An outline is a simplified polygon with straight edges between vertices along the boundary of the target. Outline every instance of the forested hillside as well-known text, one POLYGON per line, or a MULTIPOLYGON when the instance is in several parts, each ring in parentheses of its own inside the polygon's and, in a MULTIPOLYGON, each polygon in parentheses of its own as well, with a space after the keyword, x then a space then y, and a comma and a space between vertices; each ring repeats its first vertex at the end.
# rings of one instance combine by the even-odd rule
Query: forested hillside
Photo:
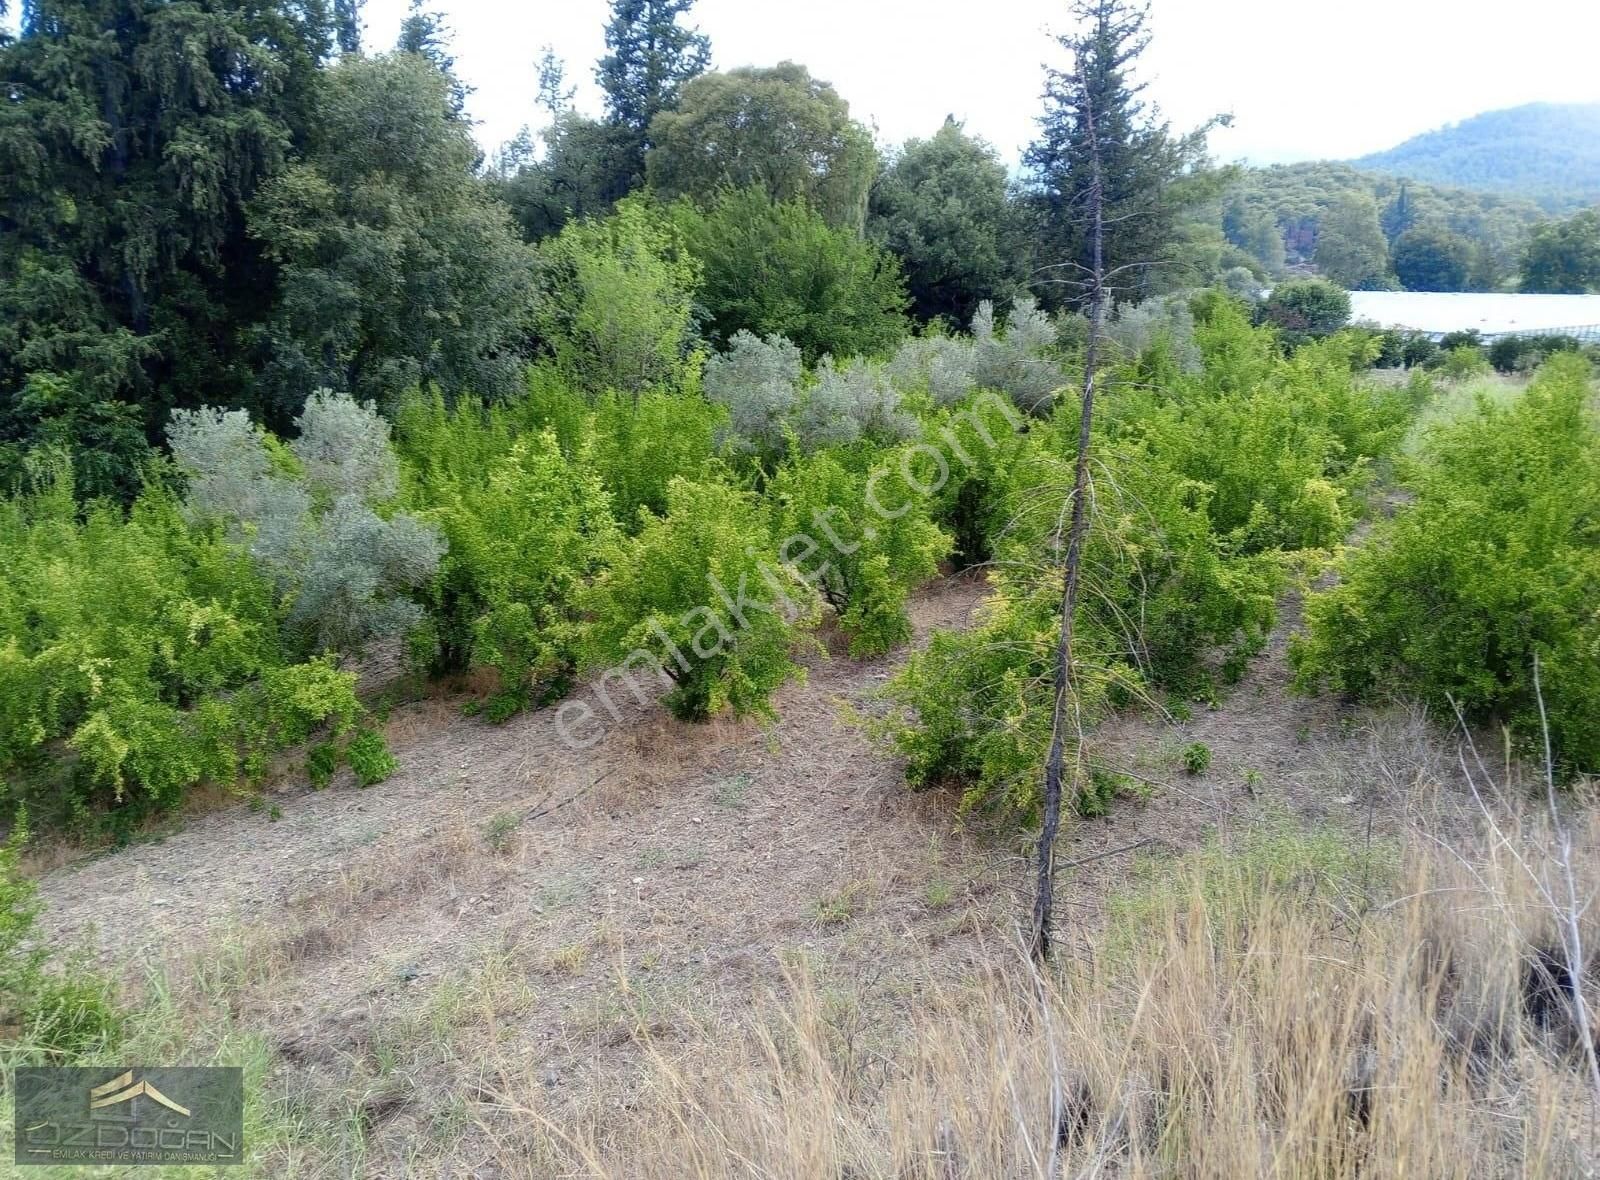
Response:
POLYGON ((1531 229, 1545 220, 1542 210, 1530 199, 1403 180, 1343 163, 1315 162, 1242 170, 1221 202, 1222 227, 1229 243, 1248 254, 1252 263, 1273 274, 1286 268, 1312 266, 1349 288, 1395 287, 1440 290, 1492 290, 1517 279, 1531 229), (1433 270, 1424 275, 1398 262, 1407 253, 1406 235, 1412 248, 1425 247, 1433 270))
POLYGON ((1576 104, 1535 103, 1513 108, 1486 112, 1452 125, 1418 135, 1393 148, 1351 161, 1356 167, 1428 183, 1496 192, 1535 201, 1551 213, 1566 213, 1600 201, 1600 103, 1576 104))

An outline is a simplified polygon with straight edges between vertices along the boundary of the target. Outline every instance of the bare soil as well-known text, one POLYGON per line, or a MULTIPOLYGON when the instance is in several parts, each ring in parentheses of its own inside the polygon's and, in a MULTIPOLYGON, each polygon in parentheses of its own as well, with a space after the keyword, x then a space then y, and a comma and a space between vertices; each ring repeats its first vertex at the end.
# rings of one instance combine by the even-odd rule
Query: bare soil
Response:
MULTIPOLYGON (((359 1174, 497 1176, 507 1145, 471 1108, 536 1081, 555 1112, 577 1090, 626 1090, 650 1044, 689 1036, 681 1014, 696 1011, 710 1025, 782 988, 798 962, 826 978, 851 980, 882 1000, 873 1024, 912 1004, 910 961, 965 977, 1009 953, 1028 908, 1024 840, 962 819, 950 795, 907 791, 900 768, 851 721, 903 657, 858 663, 838 654, 810 659, 807 680, 778 694, 778 723, 676 723, 656 705, 633 705, 597 746, 574 752, 560 740, 552 710, 530 712, 497 727, 460 716, 459 704, 425 702, 398 709, 388 725, 402 770, 365 792, 347 781, 322 792, 292 786, 269 797, 282 819, 241 805, 197 817, 176 834, 50 871, 41 882, 47 934, 136 979, 152 961, 179 970, 244 945, 266 963, 235 1001, 240 1025, 267 1033, 288 1084, 355 1095, 367 1141, 359 1174)), ((1298 616, 1291 601, 1267 650, 1221 701, 1178 726, 1151 716, 1123 718, 1097 737, 1097 756, 1131 769, 1149 797, 1121 802, 1107 818, 1068 825, 1062 919, 1086 931, 1137 853, 1188 847, 1270 810, 1390 831, 1415 802, 1425 721, 1352 711, 1289 693, 1285 645, 1298 616), (1197 740, 1214 752, 1205 773, 1186 774, 1177 754, 1197 740)), ((928 586, 913 604, 917 634, 965 625, 986 591, 982 579, 962 575, 928 586)), ((539 1128, 511 1132, 531 1152, 539 1128)))

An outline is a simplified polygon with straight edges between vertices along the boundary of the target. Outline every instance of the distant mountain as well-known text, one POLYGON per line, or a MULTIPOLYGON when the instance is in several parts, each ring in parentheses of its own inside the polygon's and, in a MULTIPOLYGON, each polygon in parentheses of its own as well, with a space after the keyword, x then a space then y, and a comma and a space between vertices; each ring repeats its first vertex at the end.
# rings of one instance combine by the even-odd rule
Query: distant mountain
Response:
POLYGON ((1600 201, 1600 104, 1534 104, 1485 113, 1413 138, 1392 149, 1351 161, 1358 167, 1427 182, 1519 195, 1532 199, 1551 212, 1563 212, 1600 201))

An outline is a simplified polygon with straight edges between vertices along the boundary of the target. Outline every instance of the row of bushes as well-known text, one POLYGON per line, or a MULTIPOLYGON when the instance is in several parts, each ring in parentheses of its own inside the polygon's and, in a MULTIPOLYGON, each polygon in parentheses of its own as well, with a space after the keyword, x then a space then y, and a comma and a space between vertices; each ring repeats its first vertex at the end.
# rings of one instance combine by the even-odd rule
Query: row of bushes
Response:
POLYGON ((883 652, 908 636, 905 596, 952 548, 927 502, 869 529, 862 514, 874 470, 896 470, 929 414, 948 412, 982 382, 1037 410, 1060 378, 1053 324, 1024 307, 1003 332, 986 306, 968 337, 913 344, 886 361, 824 359, 809 368, 789 340, 742 333, 704 368, 691 356, 646 389, 584 393, 580 357, 533 367, 525 396, 493 406, 414 396, 390 424, 371 407, 323 392, 308 399, 292 441, 278 440, 242 411, 176 411, 167 428, 172 455, 130 507, 74 501, 71 467, 44 451, 35 457, 31 489, 0 506, 0 551, 12 576, 0 590, 0 780, 11 803, 31 799, 46 821, 175 804, 191 785, 259 780, 276 752, 315 740, 306 769, 320 782, 352 756, 369 779, 388 761, 356 698, 351 661, 375 641, 404 639, 412 666, 439 674, 478 667, 495 674, 486 709, 495 718, 566 693, 578 673, 652 645, 706 655, 663 661, 677 684, 668 701, 684 716, 705 716, 723 706, 761 713, 774 686, 798 670, 787 650, 818 601, 833 607, 855 655, 883 652), (783 538, 817 531, 816 518, 830 522, 830 550, 790 592, 796 611, 739 627, 707 577, 731 588, 775 566, 783 538))
POLYGON ((1291 651, 1303 687, 1327 686, 1358 698, 1398 694, 1427 700, 1446 718, 1458 707, 1471 723, 1506 723, 1536 762, 1543 759, 1540 705, 1533 675, 1537 659, 1553 747, 1565 771, 1600 770, 1600 415, 1589 361, 1564 354, 1547 361, 1523 396, 1503 405, 1484 398, 1463 418, 1434 427, 1406 478, 1415 497, 1343 560, 1339 585, 1313 597, 1307 605, 1307 630, 1291 651))
MULTIPOLYGON (((1374 346, 1363 333, 1343 333, 1283 355, 1275 331, 1251 326, 1245 307, 1219 294, 1206 294, 1191 307, 1199 366, 1181 364, 1170 328, 1110 374, 1095 423, 1094 515, 1084 564, 1086 588, 1075 624, 1078 675, 1071 704, 1080 731, 1113 706, 1209 693, 1216 679, 1235 680, 1270 626, 1283 573, 1299 551, 1336 545, 1360 513, 1374 462, 1395 452, 1413 410, 1411 394, 1362 380, 1374 346)), ((887 688, 894 708, 879 726, 907 761, 912 783, 958 782, 969 806, 998 805, 1029 813, 1036 805, 1050 728, 1054 646, 1058 627, 1062 522, 1078 428, 1077 405, 1062 403, 1045 423, 1012 441, 982 478, 954 493, 970 500, 993 565, 994 592, 976 628, 937 634, 887 688)), ((1097 771, 1077 784, 1090 800, 1104 787, 1097 771)))

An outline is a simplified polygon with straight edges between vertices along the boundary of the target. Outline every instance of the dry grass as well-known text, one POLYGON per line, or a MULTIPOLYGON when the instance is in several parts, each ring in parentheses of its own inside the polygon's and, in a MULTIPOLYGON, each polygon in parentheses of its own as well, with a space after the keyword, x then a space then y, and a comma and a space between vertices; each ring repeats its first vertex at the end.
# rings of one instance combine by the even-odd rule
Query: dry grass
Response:
MULTIPOLYGON (((1563 1000, 1540 989, 1533 965, 1556 931, 1508 846, 1457 854, 1418 834, 1403 846, 1268 826, 1223 847, 1145 868, 1141 883, 1114 903, 1095 950, 1040 981, 1009 949, 996 946, 989 971, 956 982, 926 973, 904 1026, 885 1027, 871 986, 839 986, 801 960, 790 967, 787 990, 735 1025, 711 1019, 664 1043, 643 1037, 645 1061, 637 1078, 588 1091, 578 1109, 556 1105, 536 1067, 500 1060, 494 1072, 508 1083, 479 1121, 500 1174, 509 1176, 986 1178, 1063 1176, 1236 1178, 1567 1177, 1593 1174, 1594 1118, 1563 1000)), ((1583 844, 1591 894, 1597 883, 1597 827, 1583 844)))

